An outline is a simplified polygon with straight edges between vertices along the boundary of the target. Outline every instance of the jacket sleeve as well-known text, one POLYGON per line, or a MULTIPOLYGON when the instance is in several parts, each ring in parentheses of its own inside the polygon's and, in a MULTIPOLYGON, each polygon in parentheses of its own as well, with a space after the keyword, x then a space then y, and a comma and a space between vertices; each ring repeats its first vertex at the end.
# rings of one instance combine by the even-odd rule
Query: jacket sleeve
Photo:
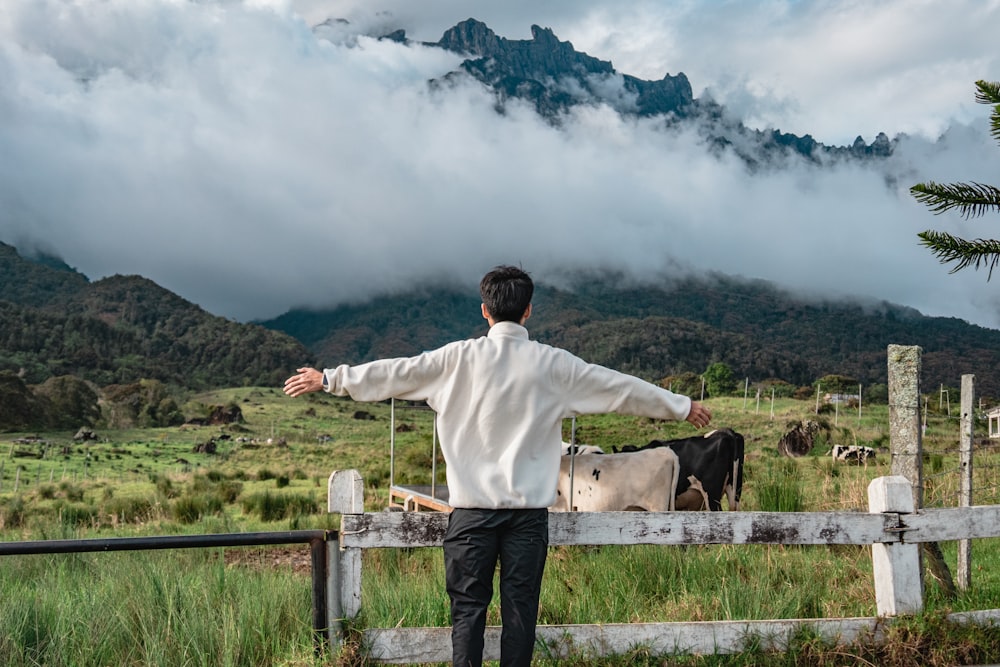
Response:
POLYGON ((323 371, 327 381, 327 392, 340 396, 349 396, 356 401, 371 402, 395 398, 406 400, 425 400, 435 392, 438 383, 446 376, 447 356, 440 351, 433 351, 414 356, 378 360, 354 366, 342 365, 323 371))
POLYGON ((686 396, 674 393, 637 377, 594 364, 590 364, 575 358, 571 365, 569 384, 573 387, 568 401, 571 414, 590 414, 610 412, 662 419, 683 420, 689 415, 692 400, 686 396))

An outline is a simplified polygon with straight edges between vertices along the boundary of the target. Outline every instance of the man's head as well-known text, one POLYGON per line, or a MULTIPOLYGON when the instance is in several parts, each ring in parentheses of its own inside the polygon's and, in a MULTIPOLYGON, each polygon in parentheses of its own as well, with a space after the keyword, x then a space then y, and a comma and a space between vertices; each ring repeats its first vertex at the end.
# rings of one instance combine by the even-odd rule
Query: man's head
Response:
POLYGON ((480 282, 480 289, 484 310, 484 316, 489 315, 493 322, 508 321, 520 322, 528 314, 533 293, 533 283, 529 275, 520 268, 511 266, 498 266, 485 275, 480 282))

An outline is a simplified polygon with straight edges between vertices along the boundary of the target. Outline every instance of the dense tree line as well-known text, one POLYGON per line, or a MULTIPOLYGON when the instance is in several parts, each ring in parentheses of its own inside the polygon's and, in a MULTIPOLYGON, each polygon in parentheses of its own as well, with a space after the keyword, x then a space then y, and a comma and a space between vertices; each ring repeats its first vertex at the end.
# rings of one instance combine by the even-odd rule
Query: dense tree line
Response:
POLYGON ((216 317, 139 277, 112 277, 94 285, 98 288, 71 304, 55 308, 35 308, 0 300, 0 368, 18 373, 29 383, 38 384, 53 376, 73 375, 101 386, 155 379, 176 386, 194 389, 225 386, 272 385, 280 383, 291 369, 309 361, 313 355, 292 337, 251 324, 243 324, 216 317))
MULTIPOLYGON (((866 387, 887 384, 886 350, 890 344, 921 346, 924 386, 937 390, 939 385, 958 386, 962 374, 976 374, 977 392, 984 397, 1000 397, 1000 331, 980 327, 956 318, 927 317, 912 309, 881 301, 811 300, 781 291, 769 283, 719 276, 636 285, 619 275, 604 274, 577 280, 560 289, 538 284, 529 329, 537 340, 566 348, 586 359, 657 381, 689 372, 700 374, 713 363, 725 363, 740 383, 771 383, 776 386, 811 387, 816 380, 831 373, 853 378, 866 387)), ((263 325, 287 332, 305 343, 322 364, 355 363, 383 356, 415 354, 458 338, 482 335, 486 328, 479 315, 479 298, 474 289, 401 294, 377 299, 367 304, 320 311, 293 311, 263 325)))
POLYGON ((115 276, 91 283, 83 275, 52 258, 25 260, 10 246, 0 243, 0 418, 0 428, 74 428, 108 418, 97 408, 99 397, 128 423, 165 425, 177 420, 180 414, 168 393, 219 387, 280 384, 291 370, 314 359, 308 349, 291 336, 254 324, 244 324, 217 317, 142 277, 115 276), (136 413, 126 406, 142 405, 136 413))

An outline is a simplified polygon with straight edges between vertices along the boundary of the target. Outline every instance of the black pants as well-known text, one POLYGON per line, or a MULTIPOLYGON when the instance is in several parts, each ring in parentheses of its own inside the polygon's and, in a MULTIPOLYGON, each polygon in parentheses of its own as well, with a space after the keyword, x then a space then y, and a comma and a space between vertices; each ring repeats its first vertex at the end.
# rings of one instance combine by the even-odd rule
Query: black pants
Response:
POLYGON ((548 509, 485 510, 456 508, 449 515, 448 527, 443 542, 447 591, 451 600, 453 665, 464 667, 480 667, 482 663, 487 612, 493 591, 493 580, 498 560, 500 565, 501 633, 501 666, 506 667, 528 667, 533 654, 541 583, 548 548, 548 509))

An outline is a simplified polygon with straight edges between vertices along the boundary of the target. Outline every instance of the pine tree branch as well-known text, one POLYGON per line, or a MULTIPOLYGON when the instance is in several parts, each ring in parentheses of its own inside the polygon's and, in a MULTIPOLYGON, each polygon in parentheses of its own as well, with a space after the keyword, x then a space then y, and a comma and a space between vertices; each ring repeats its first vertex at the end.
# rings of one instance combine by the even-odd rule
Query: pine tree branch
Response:
POLYGON ((991 185, 974 182, 970 183, 938 184, 932 181, 924 183, 918 183, 910 188, 911 195, 918 201, 926 205, 936 214, 957 208, 962 215, 967 219, 980 216, 992 209, 1000 210, 1000 188, 991 185))
POLYGON ((976 82, 976 86, 977 90, 975 98, 976 102, 984 104, 994 104, 994 109, 990 119, 990 133, 996 141, 1000 142, 1000 82, 990 82, 982 80, 976 82))
POLYGON ((982 266, 988 266, 989 271, 987 281, 991 278, 993 269, 1000 263, 1000 240, 985 239, 965 240, 947 233, 928 230, 918 234, 922 245, 930 249, 934 255, 938 257, 942 264, 953 262, 957 264, 948 272, 953 273, 971 266, 978 270, 982 266))
POLYGON ((1000 82, 992 82, 980 80, 975 83, 977 90, 975 97, 976 103, 989 104, 1000 104, 1000 82))

